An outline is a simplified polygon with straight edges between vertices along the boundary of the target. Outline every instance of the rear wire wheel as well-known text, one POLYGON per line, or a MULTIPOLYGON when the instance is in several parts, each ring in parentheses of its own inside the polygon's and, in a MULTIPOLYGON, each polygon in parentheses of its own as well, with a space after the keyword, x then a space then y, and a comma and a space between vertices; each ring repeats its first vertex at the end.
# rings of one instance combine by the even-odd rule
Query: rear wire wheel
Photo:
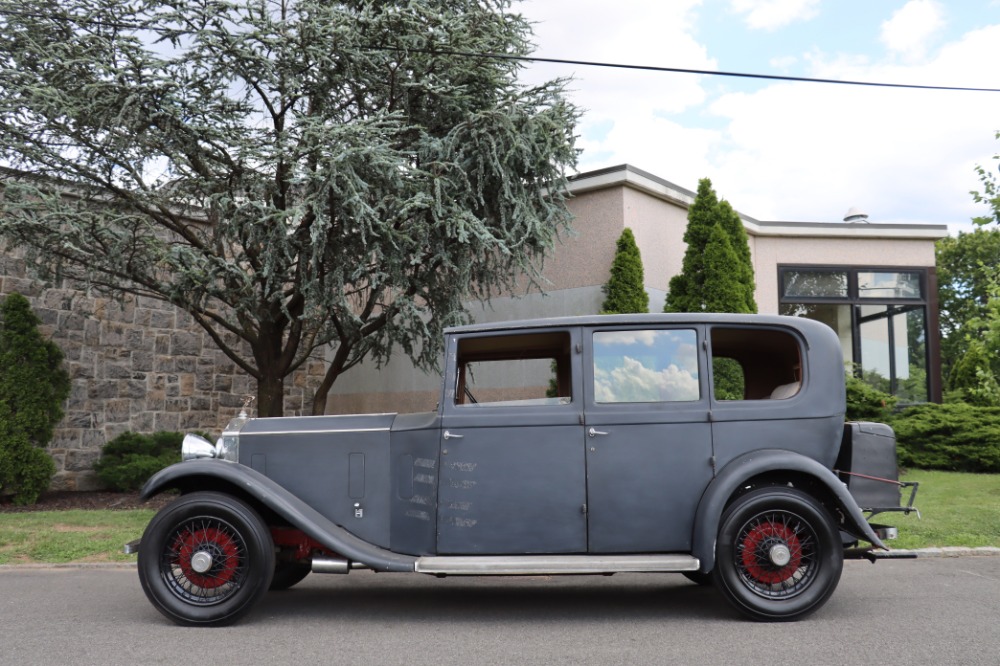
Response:
POLYGON ((752 491, 734 501, 723 514, 718 537, 714 581, 726 599, 744 615, 759 621, 790 621, 802 618, 821 607, 837 587, 843 568, 843 552, 838 528, 826 510, 811 496, 794 488, 770 487, 752 491))
POLYGON ((168 618, 181 625, 212 626, 231 623, 246 614, 269 588, 275 567, 274 549, 268 528, 254 509, 241 500, 221 493, 203 492, 183 496, 154 516, 141 539, 138 561, 139 576, 144 592, 156 608, 168 618))

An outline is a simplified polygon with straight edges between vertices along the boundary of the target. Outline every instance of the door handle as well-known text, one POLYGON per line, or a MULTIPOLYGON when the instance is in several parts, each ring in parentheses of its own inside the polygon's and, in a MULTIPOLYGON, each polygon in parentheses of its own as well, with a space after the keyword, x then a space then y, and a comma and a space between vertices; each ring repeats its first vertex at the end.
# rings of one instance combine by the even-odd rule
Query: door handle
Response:
POLYGON ((600 435, 602 436, 610 434, 604 431, 599 431, 592 427, 588 431, 588 435, 592 438, 600 435))
POLYGON ((450 433, 448 430, 444 430, 443 437, 446 441, 453 438, 456 439, 460 439, 464 437, 464 435, 454 434, 450 433))

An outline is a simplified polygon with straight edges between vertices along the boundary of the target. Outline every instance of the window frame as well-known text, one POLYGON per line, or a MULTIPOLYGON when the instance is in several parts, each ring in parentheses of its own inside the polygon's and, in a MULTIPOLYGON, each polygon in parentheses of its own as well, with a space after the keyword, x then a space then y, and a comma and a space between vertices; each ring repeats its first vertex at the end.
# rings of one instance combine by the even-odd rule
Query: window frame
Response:
MULTIPOLYGON (((933 268, 924 266, 836 265, 781 264, 777 266, 778 276, 778 295, 779 313, 782 306, 798 304, 811 305, 849 305, 851 332, 851 358, 844 360, 852 363, 858 371, 863 363, 861 328, 863 321, 861 307, 885 306, 892 316, 891 311, 897 308, 905 312, 918 308, 923 311, 925 347, 924 352, 924 368, 927 374, 926 393, 928 400, 939 400, 939 390, 936 378, 938 370, 932 364, 932 350, 937 348, 936 339, 932 338, 932 318, 937 319, 931 307, 936 307, 936 296, 930 292, 934 281, 933 268), (790 272, 817 271, 846 272, 848 281, 847 296, 786 296, 785 291, 785 275, 790 272), (919 297, 873 297, 861 296, 859 288, 859 277, 860 273, 917 273, 920 292, 919 297)), ((896 395, 899 379, 891 369, 889 378, 891 392, 896 395)))

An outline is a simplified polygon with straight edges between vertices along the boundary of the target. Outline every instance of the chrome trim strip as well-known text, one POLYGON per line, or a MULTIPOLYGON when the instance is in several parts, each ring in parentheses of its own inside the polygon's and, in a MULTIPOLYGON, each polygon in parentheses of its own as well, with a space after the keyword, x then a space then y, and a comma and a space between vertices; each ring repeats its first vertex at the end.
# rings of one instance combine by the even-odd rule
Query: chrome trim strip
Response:
POLYGON ((554 574, 588 574, 642 572, 691 572, 699 570, 700 562, 694 556, 679 554, 663 555, 576 555, 508 556, 426 556, 418 558, 415 565, 415 572, 428 574, 473 575, 531 575, 554 574))
POLYGON ((241 432, 240 439, 259 435, 270 435, 268 436, 280 435, 284 436, 295 435, 347 433, 356 432, 360 433, 367 432, 388 432, 392 429, 389 427, 381 428, 368 428, 346 429, 312 430, 300 430, 290 431, 286 430, 280 431, 263 431, 241 432))

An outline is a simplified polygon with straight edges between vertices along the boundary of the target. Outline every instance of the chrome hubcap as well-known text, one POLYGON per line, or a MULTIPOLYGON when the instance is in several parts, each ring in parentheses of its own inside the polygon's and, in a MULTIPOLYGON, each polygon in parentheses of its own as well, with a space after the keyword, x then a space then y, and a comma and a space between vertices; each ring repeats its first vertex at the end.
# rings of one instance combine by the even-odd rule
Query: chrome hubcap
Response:
POLYGON ((791 559, 791 553, 788 547, 784 544, 774 544, 769 551, 769 558, 772 564, 778 567, 782 567, 788 564, 791 559))
POLYGON ((200 551, 192 555, 191 560, 191 567, 196 573, 203 574, 207 572, 212 568, 213 560, 211 554, 205 551, 200 551))

